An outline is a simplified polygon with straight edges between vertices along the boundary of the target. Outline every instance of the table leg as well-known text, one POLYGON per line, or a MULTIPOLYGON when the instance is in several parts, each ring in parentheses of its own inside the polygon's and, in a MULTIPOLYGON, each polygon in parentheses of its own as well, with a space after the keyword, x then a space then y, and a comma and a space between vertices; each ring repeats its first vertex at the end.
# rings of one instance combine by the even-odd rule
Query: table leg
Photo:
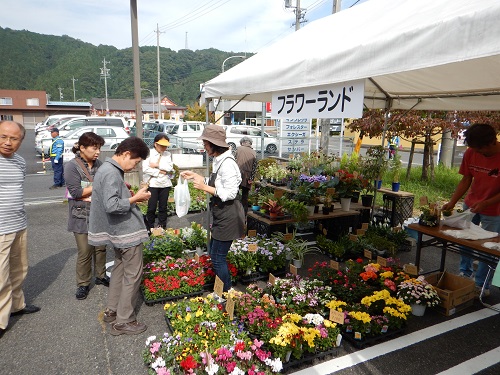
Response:
POLYGON ((448 244, 448 242, 443 242, 441 258, 440 267, 440 272, 444 272, 445 268, 446 255, 448 244))
POLYGON ((420 262, 422 243, 423 233, 418 231, 416 249, 416 254, 415 265, 417 268, 417 272, 420 268, 420 262))

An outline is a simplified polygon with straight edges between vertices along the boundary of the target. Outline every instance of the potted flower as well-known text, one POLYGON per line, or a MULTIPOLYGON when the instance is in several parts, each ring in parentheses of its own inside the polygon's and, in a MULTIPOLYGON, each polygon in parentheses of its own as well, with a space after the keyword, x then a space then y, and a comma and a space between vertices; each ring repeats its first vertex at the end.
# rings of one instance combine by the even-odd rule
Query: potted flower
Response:
POLYGON ((297 200, 288 199, 290 200, 285 200, 283 203, 283 207, 292 217, 292 218, 298 222, 306 222, 308 218, 308 211, 306 206, 305 203, 297 200))
POLYGON ((238 269, 238 273, 245 275, 250 275, 251 273, 256 271, 256 267, 258 263, 257 251, 249 251, 248 247, 251 243, 256 244, 256 241, 249 241, 245 239, 239 239, 234 241, 233 242, 227 256, 227 261, 232 264, 238 269))
POLYGON ((389 162, 390 169, 392 176, 392 191, 396 192, 399 191, 400 185, 400 176, 402 167, 401 158, 398 152, 395 152, 395 153, 392 158, 389 162))
POLYGON ((258 187, 254 184, 253 183, 250 191, 249 194, 249 201, 252 207, 253 212, 254 211, 259 211, 260 209, 260 188, 258 187))
POLYGON ((386 152, 382 145, 377 146, 373 146, 369 148, 366 153, 366 156, 361 159, 360 164, 360 172, 363 177, 368 180, 372 188, 371 191, 381 187, 381 180, 383 175, 387 168, 388 164, 386 157, 386 152))
POLYGON ((440 297, 434 287, 425 280, 424 276, 420 276, 415 279, 415 278, 404 281, 398 285, 397 297, 412 306, 412 314, 418 316, 423 316, 426 307, 432 307, 438 305, 440 302, 440 297))
POLYGON ((350 203, 355 194, 355 192, 359 192, 361 190, 362 186, 360 178, 356 175, 349 172, 345 170, 337 170, 336 174, 339 180, 337 186, 335 187, 337 196, 340 198, 341 202, 342 210, 349 211, 350 207, 350 203))
POLYGON ((278 216, 284 216, 283 207, 280 203, 279 200, 269 199, 268 200, 268 201, 263 204, 263 207, 268 213, 271 220, 275 220, 278 216))
POLYGON ((207 230, 199 224, 195 222, 192 222, 190 227, 182 228, 181 227, 180 236, 186 244, 187 249, 196 250, 199 255, 202 255, 204 247, 206 249, 207 239, 207 230))

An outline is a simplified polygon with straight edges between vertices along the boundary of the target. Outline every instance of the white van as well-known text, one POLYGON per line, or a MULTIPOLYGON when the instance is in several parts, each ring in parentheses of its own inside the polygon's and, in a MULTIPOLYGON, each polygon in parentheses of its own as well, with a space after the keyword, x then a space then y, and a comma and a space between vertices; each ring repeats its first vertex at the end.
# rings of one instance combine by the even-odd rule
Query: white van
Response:
POLYGON ((76 118, 85 117, 85 115, 64 114, 61 114, 57 115, 53 115, 49 116, 42 122, 36 124, 34 130, 37 135, 40 131, 45 130, 49 127, 54 125, 59 122, 60 123, 63 121, 68 120, 72 118, 76 118))

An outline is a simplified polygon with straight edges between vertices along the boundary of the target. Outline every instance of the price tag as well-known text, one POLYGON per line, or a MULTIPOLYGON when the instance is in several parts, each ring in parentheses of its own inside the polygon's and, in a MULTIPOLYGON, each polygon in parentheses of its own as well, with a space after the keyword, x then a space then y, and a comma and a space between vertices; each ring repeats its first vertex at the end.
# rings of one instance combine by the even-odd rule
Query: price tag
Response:
POLYGON ((359 229, 356 231, 356 235, 357 235, 361 236, 365 234, 366 230, 364 229, 359 229))
POLYGON ((248 252, 256 252, 258 247, 258 245, 254 243, 250 244, 248 246, 248 252))
POLYGON ((285 233, 283 237, 284 241, 289 241, 293 239, 293 233, 285 233))
POLYGON ((275 189, 274 192, 274 198, 277 198, 278 199, 282 197, 284 193, 284 191, 279 189, 275 189))
POLYGON ((335 188, 327 188, 326 190, 326 194, 329 195, 334 195, 335 193, 335 188))
POLYGON ((344 324, 344 313, 342 312, 340 312, 334 309, 330 309, 330 311, 329 320, 336 323, 340 324, 344 324))
POLYGON ((223 288, 224 284, 222 280, 217 276, 216 275, 214 287, 214 292, 220 297, 222 297, 223 293, 223 288))
POLYGON ((405 264, 403 267, 404 272, 411 275, 418 275, 418 270, 416 266, 412 264, 405 264))
POLYGON ((246 236, 251 237, 256 237, 257 235, 257 231, 255 230, 248 230, 248 235, 246 236))
POLYGON ((271 285, 275 285, 276 278, 275 277, 272 273, 269 273, 269 279, 268 281, 271 285))
POLYGON ((323 234, 326 236, 328 232, 326 228, 324 229, 323 230, 323 234))
POLYGON ((330 262, 330 267, 335 270, 339 270, 339 262, 332 260, 330 262))
POLYGON ((427 196, 423 196, 421 197, 420 198, 420 204, 421 206, 425 206, 429 204, 428 202, 428 198, 427 196))
POLYGON ((387 262, 386 258, 385 258, 378 256, 377 257, 377 263, 384 267, 388 266, 387 265, 387 262))
POLYGON ((366 258, 371 260, 372 258, 372 253, 369 249, 365 249, 364 251, 364 255, 366 258))
POLYGON ((349 239, 352 241, 356 242, 357 240, 357 236, 353 234, 349 234, 349 239))
POLYGON ((396 226, 398 227, 393 227, 392 230, 394 233, 397 233, 401 231, 402 230, 401 226, 396 226))
POLYGON ((314 188, 319 188, 320 186, 320 182, 319 181, 315 181, 313 184, 314 188))
POLYGON ((292 264, 290 264, 290 273, 294 275, 297 275, 297 267, 296 267, 292 264))
POLYGON ((234 318, 234 309, 235 303, 231 296, 228 296, 226 303, 226 311, 228 312, 229 316, 229 317, 232 321, 234 318))
POLYGON ((369 224, 367 223, 362 223, 361 229, 367 230, 369 226, 369 224))
POLYGON ((196 253, 195 252, 194 259, 197 263, 198 262, 200 261, 200 256, 196 253))

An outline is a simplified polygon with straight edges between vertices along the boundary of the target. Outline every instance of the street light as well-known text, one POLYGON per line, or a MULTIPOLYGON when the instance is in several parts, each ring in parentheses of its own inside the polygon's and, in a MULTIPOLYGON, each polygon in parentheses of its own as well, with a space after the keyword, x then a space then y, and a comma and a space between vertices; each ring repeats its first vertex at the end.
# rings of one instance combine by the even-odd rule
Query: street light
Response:
POLYGON ((222 73, 224 73, 224 66, 225 62, 229 60, 229 59, 236 58, 241 58, 245 59, 247 57, 245 56, 231 56, 227 58, 223 61, 222 66, 222 73))
POLYGON ((154 96, 153 92, 149 89, 145 88, 141 88, 141 92, 142 90, 149 91, 151 93, 152 97, 152 105, 153 119, 155 119, 154 102, 154 96))

